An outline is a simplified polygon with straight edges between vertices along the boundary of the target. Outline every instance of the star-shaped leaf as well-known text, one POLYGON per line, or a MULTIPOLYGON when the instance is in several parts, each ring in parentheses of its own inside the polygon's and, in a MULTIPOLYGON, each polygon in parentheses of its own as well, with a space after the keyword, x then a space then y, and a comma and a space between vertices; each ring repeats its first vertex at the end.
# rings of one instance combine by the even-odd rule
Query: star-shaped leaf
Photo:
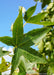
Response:
POLYGON ((49 28, 41 28, 41 29, 36 29, 36 30, 31 31, 26 34, 25 34, 25 37, 21 44, 18 45, 18 47, 21 47, 17 49, 16 47, 15 52, 14 52, 13 60, 12 60, 12 73, 16 69, 17 65, 18 65, 19 59, 21 55, 24 55, 24 57, 25 57, 32 62, 32 61, 35 61, 36 60, 37 63, 45 63, 45 60, 44 59, 41 59, 42 57, 41 58, 38 55, 36 55, 38 53, 36 51, 29 48, 26 48, 34 44, 34 43, 38 43, 47 33, 51 28, 50 29, 49 28), (44 62, 41 61, 41 60, 44 60, 44 62), (33 53, 32 51, 34 51, 33 53), (31 59, 31 57, 33 58, 31 59), (26 51, 28 51, 26 52, 26 51), (21 52, 19 53, 19 52, 21 52), (30 56, 28 57, 28 56, 30 56), (37 60, 37 59, 39 59, 37 60), (39 58, 40 58, 40 59, 39 58), (17 59, 18 59, 18 60, 17 59), (14 65, 15 64, 15 65, 14 65))
POLYGON ((15 46, 14 55, 12 60, 12 70, 11 70, 11 75, 14 71, 16 69, 16 67, 18 67, 19 60, 21 55, 22 56, 23 55, 24 57, 27 58, 28 60, 32 62, 34 61, 38 63, 46 63, 46 60, 41 57, 40 57, 38 55, 36 55, 37 54, 37 52, 35 52, 35 49, 33 53, 30 51, 31 49, 29 48, 28 50, 26 48, 31 46, 34 45, 35 43, 39 43, 39 42, 43 37, 45 37, 45 36, 51 30, 51 28, 48 28, 46 27, 46 28, 40 28, 40 29, 36 29, 29 32, 25 34, 23 34, 23 18, 22 18, 22 9, 19 11, 19 14, 13 25, 13 31, 12 31, 13 37, 7 37, 6 35, 5 37, 0 37, 0 41, 8 45, 15 46), (30 49, 30 50, 29 49, 30 49))

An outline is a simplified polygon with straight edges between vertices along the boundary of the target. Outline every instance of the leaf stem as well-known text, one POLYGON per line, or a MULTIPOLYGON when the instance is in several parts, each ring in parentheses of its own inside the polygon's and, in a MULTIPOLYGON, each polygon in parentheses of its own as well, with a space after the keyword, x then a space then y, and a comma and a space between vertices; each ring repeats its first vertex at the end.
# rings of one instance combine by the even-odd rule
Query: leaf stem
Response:
POLYGON ((26 21, 23 26, 24 27, 27 23, 26 21))

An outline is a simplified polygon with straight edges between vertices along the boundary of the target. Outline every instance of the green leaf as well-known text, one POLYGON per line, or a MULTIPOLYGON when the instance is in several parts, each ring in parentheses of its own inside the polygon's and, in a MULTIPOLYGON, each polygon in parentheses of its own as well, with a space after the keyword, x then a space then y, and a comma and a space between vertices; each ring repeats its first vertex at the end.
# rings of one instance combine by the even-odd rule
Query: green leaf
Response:
POLYGON ((46 14, 46 12, 42 12, 44 13, 40 13, 36 15, 29 18, 26 22, 29 23, 35 24, 48 26, 53 25, 54 25, 54 22, 46 21, 42 21, 42 18, 43 20, 46 14))
POLYGON ((45 17, 46 13, 47 12, 42 12, 44 13, 38 13, 37 15, 30 17, 27 21, 27 23, 32 21, 32 23, 35 22, 39 22, 45 17))
POLYGON ((19 12, 19 14, 13 25, 13 36, 15 43, 15 45, 18 45, 20 42, 22 38, 23 34, 23 21, 22 12, 22 8, 19 12))
POLYGON ((10 66, 10 63, 6 62, 4 58, 2 56, 2 63, 0 65, 0 72, 4 72, 7 71, 10 66))
POLYGON ((48 28, 47 27, 43 28, 39 29, 41 28, 37 29, 35 29, 31 31, 30 30, 27 34, 26 32, 24 39, 21 44, 19 44, 20 47, 24 45, 28 45, 26 46, 28 47, 32 45, 37 44, 41 41, 39 40, 42 40, 51 29, 52 28, 48 28), (33 42, 33 43, 32 44, 32 42, 33 42))
POLYGON ((42 2, 42 8, 43 8, 51 2, 51 0, 34 0, 35 2, 39 1, 42 2))
POLYGON ((24 56, 21 56, 20 59, 19 66, 18 66, 21 74, 22 73, 24 72, 29 74, 36 73, 38 72, 35 72, 32 68, 36 67, 35 68, 37 69, 36 65, 35 67, 36 63, 32 62, 32 63, 27 60, 24 56))
POLYGON ((15 48, 14 53, 14 55, 12 59, 12 63, 11 74, 13 73, 16 68, 17 66, 18 68, 18 64, 20 57, 20 56, 18 48, 15 48))
POLYGON ((14 45, 13 42, 13 38, 8 36, 3 36, 5 37, 0 37, 0 41, 3 43, 8 45, 9 46, 13 46, 14 45))
POLYGON ((3 55, 7 55, 11 52, 6 51, 2 51, 2 48, 4 47, 0 47, 0 57, 5 56, 3 55))
POLYGON ((23 46, 19 47, 21 48, 33 55, 41 57, 43 56, 37 51, 36 50, 26 46, 25 47, 23 46))
POLYGON ((48 64, 40 64, 39 71, 39 73, 47 73, 48 68, 48 64))
MULTIPOLYGON (((16 68, 18 65, 19 60, 21 55, 25 55, 23 56, 25 57, 29 60, 31 61, 35 61, 35 59, 37 63, 41 63, 38 61, 40 60, 42 64, 42 60, 43 60, 45 59, 41 59, 38 55, 37 57, 34 51, 32 56, 32 52, 31 54, 29 50, 26 52, 27 51, 23 49, 25 48, 21 49, 17 48, 19 49, 16 48, 14 54, 12 62, 12 72, 10 73, 14 73, 13 72, 16 68), (29 57, 28 58, 28 56, 29 56, 29 57), (32 57, 32 60, 31 58, 32 57), (18 59, 18 60, 17 61, 17 59, 18 59), (37 59, 38 59, 38 60, 37 61, 37 59), (14 64, 15 64, 15 65, 14 66, 14 64)), ((32 42, 37 43, 45 36, 47 32, 50 32, 48 31, 52 28, 42 28, 40 29, 36 29, 27 33, 26 35, 25 33, 26 37, 28 37, 25 42, 25 38, 23 41, 20 45, 19 44, 20 48, 22 48, 22 46, 26 47, 27 49, 27 47, 23 45, 27 44, 27 41, 28 42, 32 40, 32 42), (41 34, 42 34, 42 35, 41 36, 41 34), (40 37, 41 37, 41 38, 40 39, 40 37)), ((28 45, 29 44, 31 43, 28 43, 28 45)), ((45 61, 44 62, 45 64, 45 61)))
POLYGON ((41 57, 38 56, 34 54, 32 54, 23 49, 19 49, 19 53, 22 57, 22 55, 31 62, 42 63, 47 63, 46 60, 41 57), (31 59, 31 57, 32 57, 32 58, 31 59))
POLYGON ((29 47, 33 45, 34 45, 34 44, 30 38, 25 35, 23 39, 19 45, 20 47, 24 45, 24 47, 27 46, 25 47, 29 47))
POLYGON ((48 75, 54 74, 54 64, 51 64, 48 68, 48 75))
POLYGON ((42 2, 42 8, 43 8, 51 2, 51 0, 41 0, 42 2))
POLYGON ((18 68, 19 66, 19 72, 26 72, 25 62, 25 58, 22 56, 20 58, 19 64, 18 68))
POLYGON ((48 62, 44 59, 38 56, 34 55, 33 55, 25 50, 22 49, 18 47, 19 48, 15 48, 14 57, 13 55, 12 64, 11 75, 13 73, 16 68, 17 68, 19 64, 20 56, 23 56, 27 59, 32 62, 41 63, 46 63, 48 62))
POLYGON ((29 8, 26 12, 24 16, 24 18, 26 21, 32 16, 35 11, 37 4, 36 5, 29 8))

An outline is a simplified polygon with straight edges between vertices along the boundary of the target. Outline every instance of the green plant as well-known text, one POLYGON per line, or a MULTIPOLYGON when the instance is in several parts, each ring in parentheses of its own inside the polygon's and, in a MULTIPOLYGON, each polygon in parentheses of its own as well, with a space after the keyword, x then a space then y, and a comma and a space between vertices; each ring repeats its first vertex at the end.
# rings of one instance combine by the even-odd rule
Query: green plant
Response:
MULTIPOLYGON (((46 39, 44 42, 43 38, 44 40, 47 35, 48 38, 47 34, 51 31, 54 32, 53 30, 54 28, 53 29, 54 23, 54 21, 51 20, 53 15, 54 14, 51 15, 49 14, 52 13, 54 10, 51 12, 51 10, 51 8, 45 12, 46 11, 36 14, 38 15, 32 16, 36 9, 37 4, 34 6, 29 8, 25 13, 24 18, 22 15, 22 6, 21 9, 19 11, 18 17, 17 18, 12 26, 12 35, 14 36, 10 37, 8 36, 0 37, 0 41, 3 42, 3 43, 8 45, 9 46, 13 46, 14 48, 14 54, 12 60, 11 75, 15 75, 13 74, 18 75, 16 74, 21 75, 26 75, 27 71, 28 73, 27 66, 31 63, 29 62, 33 63, 34 62, 40 65, 44 65, 43 70, 41 67, 40 71, 41 69, 41 73, 43 71, 45 66, 50 62, 51 64, 51 60, 49 61, 47 60, 45 54, 47 52, 43 52, 49 45, 51 51, 52 50, 51 46, 52 48, 51 43, 46 47, 44 46, 45 44, 46 39), (23 25, 23 19, 27 22, 25 23, 29 23, 43 25, 43 28, 35 29, 31 31, 29 31, 29 32, 24 34, 23 30, 23 26, 26 24, 23 25), (39 51, 35 51, 37 50, 31 48, 32 45, 38 45, 39 43, 39 51), (19 73, 15 73, 15 71, 18 67, 19 69, 19 73), (41 47, 40 44, 40 40, 41 42, 41 47), (49 10, 50 12, 48 12, 49 10), (25 64, 26 63, 28 64, 25 64)), ((47 4, 49 3, 46 3, 43 7, 47 4)), ((50 40, 53 40, 53 36, 52 39, 50 40)), ((50 54, 49 52, 48 54, 50 54)), ((54 4, 53 5, 54 7, 54 4)), ((53 18, 54 20, 54 17, 53 18)), ((32 67, 31 68, 32 70, 32 67)))

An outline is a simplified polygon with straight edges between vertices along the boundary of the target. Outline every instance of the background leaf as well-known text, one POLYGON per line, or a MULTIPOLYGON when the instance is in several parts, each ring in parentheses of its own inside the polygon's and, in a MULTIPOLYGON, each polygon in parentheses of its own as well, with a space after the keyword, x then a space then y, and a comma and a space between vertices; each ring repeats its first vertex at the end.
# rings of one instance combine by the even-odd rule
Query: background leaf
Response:
POLYGON ((27 23, 32 21, 32 22, 36 23, 34 22, 39 22, 45 17, 46 13, 47 12, 42 13, 38 13, 37 15, 30 17, 27 21, 26 19, 27 23))
POLYGON ((26 21, 32 16, 35 11, 37 4, 36 5, 29 8, 25 13, 24 18, 26 21))
POLYGON ((43 8, 51 2, 51 0, 34 0, 35 2, 39 1, 42 2, 42 8, 43 8))
POLYGON ((52 64, 48 67, 48 75, 53 74, 54 74, 54 63, 52 64))
POLYGON ((36 24, 43 25, 47 26, 54 25, 54 22, 48 21, 42 21, 42 18, 43 20, 46 14, 46 12, 42 13, 40 13, 36 15, 29 18, 26 22, 29 23, 36 24))
POLYGON ((51 2, 51 0, 42 0, 42 8, 43 8, 51 2))
POLYGON ((0 57, 5 56, 3 55, 7 55, 11 52, 5 51, 3 51, 2 48, 4 47, 0 47, 0 57))
POLYGON ((0 65, 0 72, 4 72, 7 71, 10 66, 10 63, 6 62, 4 58, 2 56, 2 63, 0 65))

